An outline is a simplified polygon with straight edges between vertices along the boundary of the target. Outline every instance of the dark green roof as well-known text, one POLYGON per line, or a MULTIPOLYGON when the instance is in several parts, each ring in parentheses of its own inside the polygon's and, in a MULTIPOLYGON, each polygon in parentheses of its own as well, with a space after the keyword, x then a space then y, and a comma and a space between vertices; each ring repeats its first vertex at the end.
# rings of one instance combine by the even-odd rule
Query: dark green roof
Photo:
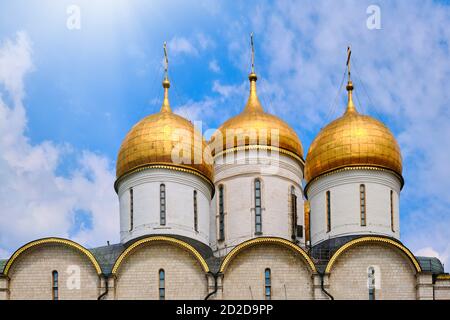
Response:
MULTIPOLYGON (((125 244, 115 244, 99 247, 89 249, 100 265, 103 273, 107 275, 111 273, 114 263, 120 255, 126 248, 139 239, 135 239, 125 244)), ((327 263, 334 252, 345 243, 357 237, 352 236, 331 239, 323 242, 313 247, 309 252, 319 271, 323 272, 327 263)), ((194 247, 206 261, 211 271, 216 274, 219 270, 222 259, 214 256, 211 248, 200 242, 187 237, 170 235, 166 235, 183 241, 194 247)), ((430 272, 436 275, 444 273, 444 268, 440 260, 434 257, 430 257, 416 256, 421 267, 424 272, 430 272)), ((2 274, 8 259, 0 259, 0 274, 2 274)))
MULTIPOLYGON (((124 244, 115 244, 104 246, 88 249, 94 256, 101 268, 103 274, 109 275, 119 255, 129 246, 142 238, 137 239, 134 239, 124 244)), ((161 235, 179 239, 189 244, 197 250, 207 263, 212 272, 217 272, 220 265, 221 259, 214 257, 212 250, 209 246, 198 241, 187 237, 175 235, 161 235)), ((0 274, 2 274, 8 259, 2 259, 0 262, 0 274)), ((146 239, 147 236, 141 237, 146 239)))
POLYGON ((90 249, 89 250, 94 256, 100 265, 103 273, 106 274, 110 274, 114 264, 116 260, 124 250, 126 248, 121 244, 115 244, 90 249))
MULTIPOLYGON (((115 262, 122 252, 129 246, 140 239, 134 239, 124 244, 116 244, 94 248, 88 250, 94 255, 101 267, 103 273, 109 275, 111 272, 115 262)), ((212 272, 216 272, 219 270, 221 259, 214 257, 213 254, 212 249, 208 246, 196 240, 187 237, 175 235, 164 235, 181 240, 189 244, 196 249, 205 260, 209 267, 212 272)), ((141 237, 146 238, 147 236, 141 237)))
POLYGON ((417 260, 418 260, 423 272, 430 272, 434 274, 443 274, 444 272, 444 268, 441 262, 438 258, 434 257, 430 257, 416 256, 417 260))
MULTIPOLYGON (((315 263, 317 268, 320 272, 324 271, 329 260, 334 253, 342 246, 346 243, 354 239, 365 236, 363 234, 359 236, 345 236, 328 239, 314 246, 310 251, 310 255, 315 263)), ((434 274, 444 274, 444 268, 440 260, 434 257, 415 256, 419 263, 423 272, 430 272, 434 274)), ((390 238, 391 239, 400 243, 401 243, 398 239, 390 238)))
POLYGON ((3 272, 3 270, 8 260, 6 259, 4 260, 0 260, 0 274, 4 273, 3 272))

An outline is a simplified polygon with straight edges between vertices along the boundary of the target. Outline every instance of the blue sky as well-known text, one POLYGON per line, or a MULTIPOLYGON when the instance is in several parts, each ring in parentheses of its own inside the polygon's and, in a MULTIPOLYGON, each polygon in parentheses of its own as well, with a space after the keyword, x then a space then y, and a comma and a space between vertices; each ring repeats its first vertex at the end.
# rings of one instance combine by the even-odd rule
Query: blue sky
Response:
POLYGON ((345 67, 347 45, 352 44, 353 70, 358 109, 385 122, 398 138, 403 152, 405 185, 401 200, 401 240, 416 253, 439 256, 445 263, 450 263, 449 231, 450 227, 450 170, 448 163, 450 76, 449 40, 450 9, 448 1, 281 1, 169 1, 60 1, 0 0, 0 198, 0 257, 6 257, 20 245, 35 238, 52 235, 69 237, 90 247, 118 241, 118 204, 113 188, 115 160, 121 141, 131 126, 144 116, 159 110, 162 94, 162 43, 167 40, 170 61, 171 103, 175 111, 193 120, 202 120, 204 129, 215 128, 243 108, 247 91, 247 77, 250 67, 249 32, 255 32, 256 60, 260 97, 266 110, 278 115, 296 129, 306 150, 321 128, 344 111, 345 93, 334 102, 345 67), (374 3, 380 7, 381 29, 368 30, 366 23, 369 16, 366 9, 374 3), (69 30, 66 26, 69 4, 80 7, 81 29, 69 30))

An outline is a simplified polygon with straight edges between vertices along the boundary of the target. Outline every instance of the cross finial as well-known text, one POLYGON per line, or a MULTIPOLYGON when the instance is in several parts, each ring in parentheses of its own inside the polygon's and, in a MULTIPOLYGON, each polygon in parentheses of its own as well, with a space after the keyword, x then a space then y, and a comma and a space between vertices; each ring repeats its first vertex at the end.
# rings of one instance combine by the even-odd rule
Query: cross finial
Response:
POLYGON ((350 61, 351 55, 351 49, 350 44, 347 48, 347 61, 346 65, 347 65, 348 76, 348 80, 350 81, 351 75, 351 65, 350 61))
POLYGON ((250 35, 251 41, 251 51, 252 49, 251 58, 251 72, 254 73, 254 48, 253 35, 253 31, 250 35))
POLYGON ((167 53, 166 42, 165 41, 163 45, 164 53, 164 70, 165 76, 162 85, 164 89, 164 97, 163 104, 161 108, 161 112, 171 112, 171 110, 169 102, 169 97, 168 90, 170 87, 170 82, 168 78, 168 57, 167 53))
POLYGON ((164 66, 165 80, 168 80, 168 59, 166 43, 165 41, 163 45, 164 53, 164 58, 165 58, 164 62, 165 62, 164 66))
POLYGON ((346 88, 348 92, 348 100, 346 114, 353 114, 357 112, 352 98, 352 92, 354 88, 351 79, 351 48, 349 45, 347 48, 347 61, 346 65, 347 65, 348 78, 348 82, 346 88))
POLYGON ((253 31, 250 35, 251 45, 251 72, 248 77, 250 82, 250 93, 244 112, 264 112, 261 105, 256 92, 256 87, 257 75, 255 74, 254 65, 254 52, 253 31))

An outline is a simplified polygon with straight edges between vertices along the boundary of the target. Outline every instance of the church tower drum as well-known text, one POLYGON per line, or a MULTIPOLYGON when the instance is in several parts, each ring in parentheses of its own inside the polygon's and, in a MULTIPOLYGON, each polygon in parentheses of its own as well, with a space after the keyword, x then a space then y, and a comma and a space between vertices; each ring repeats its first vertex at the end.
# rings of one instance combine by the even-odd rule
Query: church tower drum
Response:
POLYGON ((170 84, 167 73, 168 62, 165 44, 164 49, 166 61, 164 80, 162 84, 164 89, 164 98, 160 112, 148 116, 138 122, 128 133, 122 143, 117 159, 115 188, 119 198, 120 206, 120 231, 122 243, 147 235, 158 234, 178 235, 188 237, 209 245, 210 203, 214 188, 212 183, 213 177, 212 160, 209 153, 205 152, 207 145, 200 132, 196 130, 190 121, 172 112, 169 102, 169 93, 170 84))
POLYGON ((256 91, 257 76, 254 70, 253 37, 252 38, 252 69, 249 76, 250 92, 244 110, 236 116, 228 120, 213 134, 209 145, 213 153, 215 177, 214 181, 216 188, 214 207, 212 219, 215 219, 215 233, 211 236, 217 240, 211 242, 217 255, 222 256, 244 241, 261 236, 274 236, 283 238, 304 245, 303 189, 301 184, 304 164, 302 144, 295 131, 281 119, 264 111, 256 91))
POLYGON ((360 114, 356 109, 352 97, 354 87, 350 77, 350 49, 348 59, 348 83, 346 88, 348 92, 348 101, 345 113, 322 129, 312 143, 306 157, 305 174, 306 185, 305 190, 311 207, 310 222, 312 246, 328 239, 342 236, 357 235, 381 235, 399 239, 400 235, 399 222, 399 201, 400 191, 403 185, 402 168, 402 159, 399 145, 390 130, 381 122, 369 116, 360 114))

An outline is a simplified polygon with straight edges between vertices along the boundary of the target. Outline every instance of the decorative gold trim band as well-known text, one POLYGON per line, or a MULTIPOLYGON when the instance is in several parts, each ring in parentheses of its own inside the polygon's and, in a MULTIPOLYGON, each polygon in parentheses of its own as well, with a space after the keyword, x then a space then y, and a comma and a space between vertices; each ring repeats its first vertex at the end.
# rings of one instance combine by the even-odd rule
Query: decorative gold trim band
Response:
POLYGON ((141 245, 154 242, 164 242, 174 244, 188 251, 193 254, 196 259, 198 260, 202 267, 205 272, 209 272, 209 268, 205 260, 197 250, 186 242, 171 237, 163 236, 152 236, 139 240, 135 242, 126 249, 117 259, 112 269, 112 274, 116 275, 118 270, 120 267, 123 261, 129 253, 141 245))
POLYGON ((319 179, 330 175, 335 173, 352 170, 366 170, 383 171, 387 172, 392 173, 399 179, 401 184, 401 188, 403 187, 404 183, 404 178, 399 174, 393 170, 388 168, 375 165, 372 165, 368 164, 366 165, 345 165, 325 172, 314 178, 308 182, 307 183, 305 187, 305 194, 308 189, 312 183, 319 179))
POLYGON ((25 245, 20 248, 11 256, 6 265, 4 269, 4 275, 8 275, 11 267, 17 258, 23 253, 27 250, 33 247, 44 244, 63 244, 78 250, 87 256, 94 266, 98 275, 102 274, 101 268, 94 256, 90 251, 79 244, 70 240, 66 239, 51 237, 53 238, 46 238, 33 241, 25 245))
POLYGON ((363 237, 352 240, 346 243, 337 250, 333 255, 326 266, 325 273, 330 273, 331 269, 339 256, 345 251, 351 247, 357 244, 369 242, 377 242, 392 245, 402 251, 406 254, 413 264, 417 272, 421 272, 421 268, 419 263, 415 257, 405 246, 398 242, 388 238, 371 236, 369 237, 363 237))
POLYGON ((441 280, 450 280, 450 274, 439 274, 441 275, 437 275, 436 278, 436 279, 441 280))
POLYGON ((293 243, 287 240, 281 238, 271 237, 259 237, 242 243, 237 246, 230 251, 221 264, 220 268, 220 272, 223 273, 233 258, 243 250, 247 248, 255 245, 264 244, 279 244, 288 248, 300 254, 307 262, 313 273, 317 272, 316 268, 314 263, 307 253, 300 247, 293 243))
POLYGON ((298 161, 303 165, 305 165, 305 162, 302 157, 298 156, 297 154, 288 150, 277 147, 272 146, 256 145, 244 145, 246 146, 241 146, 229 148, 225 149, 214 155, 214 159, 215 158, 219 156, 237 151, 254 150, 266 150, 275 151, 292 157, 298 161))
POLYGON ((154 163, 152 164, 148 164, 137 167, 132 169, 121 176, 117 178, 114 184, 114 188, 117 193, 118 189, 118 183, 128 176, 134 173, 139 172, 146 170, 153 169, 164 169, 171 170, 188 173, 193 174, 203 179, 209 183, 214 193, 214 185, 212 181, 202 173, 198 170, 184 165, 178 165, 166 163, 154 163))

